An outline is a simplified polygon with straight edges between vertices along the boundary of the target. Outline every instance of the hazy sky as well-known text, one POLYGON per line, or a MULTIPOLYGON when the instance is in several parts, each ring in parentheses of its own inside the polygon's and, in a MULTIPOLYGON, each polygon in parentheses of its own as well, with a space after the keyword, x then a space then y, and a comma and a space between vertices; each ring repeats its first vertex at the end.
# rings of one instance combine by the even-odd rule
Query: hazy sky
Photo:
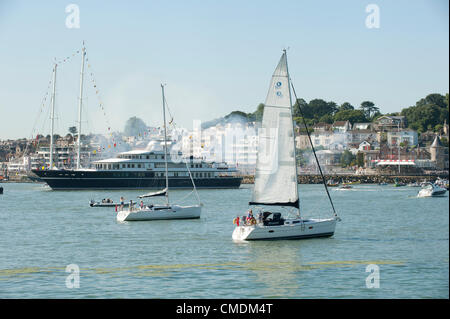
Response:
MULTIPOLYGON (((105 133, 109 121, 112 130, 123 130, 125 121, 132 116, 139 116, 149 125, 160 125, 162 118, 160 82, 166 83, 166 97, 177 124, 191 129, 193 120, 205 121, 225 115, 234 110, 253 112, 258 104, 264 101, 271 76, 284 48, 288 48, 289 69, 298 95, 307 100, 320 98, 340 104, 347 101, 358 107, 363 100, 372 100, 384 113, 398 111, 430 93, 447 93, 449 85, 449 25, 448 0, 400 1, 299 1, 248 1, 242 0, 204 1, 16 1, 0 0, 0 139, 30 137, 33 129, 42 134, 49 134, 49 98, 42 114, 39 109, 50 79, 54 58, 64 58, 79 50, 85 39, 89 59, 87 73, 93 71, 106 114, 102 113, 89 74, 85 78, 85 94, 86 100, 82 126, 88 132, 105 133), (65 7, 72 3, 80 9, 80 28, 67 28, 65 7), (366 28, 366 5, 377 4, 380 11, 379 28, 366 28)), ((58 67, 55 133, 67 135, 69 126, 76 125, 81 55, 77 55, 58 67)))

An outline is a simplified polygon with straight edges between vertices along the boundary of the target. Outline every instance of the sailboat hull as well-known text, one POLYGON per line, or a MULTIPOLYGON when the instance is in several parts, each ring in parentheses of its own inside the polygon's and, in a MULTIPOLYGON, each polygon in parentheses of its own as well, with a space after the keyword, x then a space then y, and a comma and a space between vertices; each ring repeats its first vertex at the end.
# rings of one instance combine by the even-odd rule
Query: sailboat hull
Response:
POLYGON ((236 241, 263 240, 299 239, 315 238, 320 237, 329 237, 334 235, 335 228, 337 219, 325 219, 295 220, 286 221, 284 225, 274 226, 252 225, 254 226, 237 226, 232 235, 232 239, 236 241))
POLYGON ((126 221, 142 221, 157 220, 180 219, 195 219, 200 218, 201 212, 201 206, 181 206, 173 205, 169 207, 158 207, 143 209, 139 209, 119 211, 117 215, 116 220, 121 222, 126 221))

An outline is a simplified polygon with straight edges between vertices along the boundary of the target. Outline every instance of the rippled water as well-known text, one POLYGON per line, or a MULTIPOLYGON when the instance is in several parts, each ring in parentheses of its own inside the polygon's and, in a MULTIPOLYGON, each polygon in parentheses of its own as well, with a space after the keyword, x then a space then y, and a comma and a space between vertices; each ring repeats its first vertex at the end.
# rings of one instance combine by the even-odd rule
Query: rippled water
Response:
MULTIPOLYGON (((234 216, 245 214, 251 191, 251 185, 235 190, 200 190, 199 194, 204 205, 201 219, 118 223, 115 218, 114 208, 92 208, 87 205, 89 200, 109 197, 117 200, 122 194, 128 199, 134 199, 143 192, 131 191, 51 191, 39 184, 20 184, 6 183, 0 199, 0 298, 449 298, 449 196, 442 198, 415 198, 419 188, 366 185, 357 185, 351 190, 341 191, 330 189, 336 208, 342 220, 337 226, 335 235, 330 238, 284 241, 234 243, 231 239, 234 216), (80 288, 66 288, 66 265, 75 264, 80 268, 80 288), (371 274, 365 270, 370 263, 379 266, 379 288, 366 288, 366 278, 371 274)), ((322 185, 300 185, 301 207, 305 217, 329 217, 330 207, 322 185)), ((173 200, 184 198, 190 191, 175 190, 170 193, 173 200)), ((182 202, 186 204, 195 200, 191 197, 182 202)))

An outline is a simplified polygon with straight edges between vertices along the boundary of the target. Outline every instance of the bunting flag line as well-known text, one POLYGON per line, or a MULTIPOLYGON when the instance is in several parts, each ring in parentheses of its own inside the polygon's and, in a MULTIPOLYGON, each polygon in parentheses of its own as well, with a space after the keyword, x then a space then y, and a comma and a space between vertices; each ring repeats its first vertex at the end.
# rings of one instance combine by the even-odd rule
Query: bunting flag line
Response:
MULTIPOLYGON (((98 105, 104 117, 105 121, 107 125, 107 130, 108 134, 105 135, 109 135, 112 141, 113 147, 116 147, 117 144, 114 137, 112 133, 110 133, 111 130, 111 126, 107 116, 105 108, 100 95, 100 91, 96 82, 93 70, 93 69, 90 62, 89 64, 89 59, 88 54, 86 49, 85 47, 86 60, 89 71, 90 79, 90 81, 93 87, 96 96, 98 101, 98 105)), ((108 145, 108 148, 111 148, 111 145, 108 145)))

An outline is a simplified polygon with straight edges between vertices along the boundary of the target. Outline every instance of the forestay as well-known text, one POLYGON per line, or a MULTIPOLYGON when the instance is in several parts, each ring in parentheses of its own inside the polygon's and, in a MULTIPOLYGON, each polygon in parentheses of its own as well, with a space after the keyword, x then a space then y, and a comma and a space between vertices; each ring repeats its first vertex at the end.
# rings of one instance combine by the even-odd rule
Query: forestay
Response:
POLYGON ((273 74, 265 104, 262 122, 262 127, 259 133, 259 140, 258 153, 255 176, 255 181, 251 204, 250 205, 260 204, 265 205, 274 205, 299 207, 299 203, 297 183, 297 176, 295 158, 295 150, 294 135, 291 105, 290 87, 286 53, 284 52, 273 74))

